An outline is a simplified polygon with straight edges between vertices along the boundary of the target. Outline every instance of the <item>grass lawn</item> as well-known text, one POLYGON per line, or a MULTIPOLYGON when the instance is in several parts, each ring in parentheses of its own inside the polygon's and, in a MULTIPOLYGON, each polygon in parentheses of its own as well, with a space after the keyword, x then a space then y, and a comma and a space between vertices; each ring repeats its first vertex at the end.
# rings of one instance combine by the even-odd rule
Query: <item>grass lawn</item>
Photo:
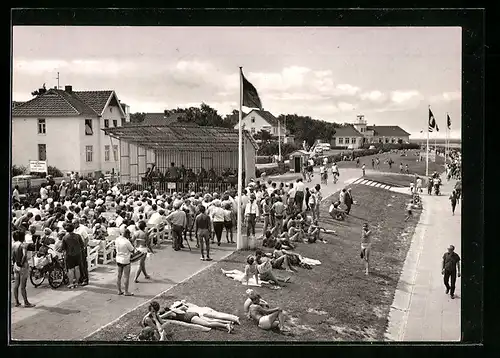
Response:
POLYGON ((394 187, 409 187, 410 183, 414 182, 414 176, 412 175, 399 174, 394 173, 394 174, 389 173, 373 172, 368 172, 362 179, 370 180, 390 185, 394 187))
MULTIPOLYGON (((225 277, 220 268, 244 270, 243 262, 249 251, 236 252, 227 258, 167 292, 157 299, 162 306, 180 299, 185 299, 198 305, 211 307, 219 311, 235 314, 241 317, 241 326, 236 326, 232 334, 222 331, 201 332, 180 327, 172 327, 173 341, 343 341, 383 340, 390 306, 393 300, 394 293, 419 214, 407 222, 403 222, 405 202, 410 196, 363 185, 352 185, 352 193, 358 205, 353 206, 350 217, 344 222, 332 222, 327 213, 330 200, 323 201, 321 211, 323 227, 336 230, 336 235, 322 234, 329 243, 300 244, 296 251, 307 257, 320 260, 322 264, 309 270, 299 268, 285 288, 276 291, 268 288, 255 288, 271 306, 281 306, 284 310, 292 336, 260 330, 254 322, 247 320, 243 313, 243 304, 247 287, 225 277), (361 226, 365 222, 369 223, 373 232, 372 275, 365 276, 363 263, 359 256, 361 226)), ((128 313, 116 323, 105 328, 88 339, 95 341, 119 341, 129 334, 140 333, 139 323, 147 309, 146 305, 128 313)), ((277 271, 281 275, 286 275, 285 271, 277 271)))
MULTIPOLYGON (((402 157, 397 153, 391 153, 389 152, 377 155, 360 157, 360 168, 364 162, 367 169, 372 169, 371 163, 371 159, 380 158, 380 163, 379 168, 375 167, 374 170, 386 172, 400 173, 399 165, 402 163, 404 167, 407 163, 411 175, 416 174, 425 176, 425 170, 426 166, 425 155, 423 161, 416 162, 417 157, 414 155, 417 151, 413 150, 408 152, 408 156, 402 157), (391 157, 394 162, 391 169, 385 162, 391 157)), ((444 171, 444 158, 438 155, 435 162, 429 161, 429 175, 436 171, 440 173, 444 171)), ((338 163, 339 168, 355 168, 356 165, 355 161, 342 161, 338 163)))

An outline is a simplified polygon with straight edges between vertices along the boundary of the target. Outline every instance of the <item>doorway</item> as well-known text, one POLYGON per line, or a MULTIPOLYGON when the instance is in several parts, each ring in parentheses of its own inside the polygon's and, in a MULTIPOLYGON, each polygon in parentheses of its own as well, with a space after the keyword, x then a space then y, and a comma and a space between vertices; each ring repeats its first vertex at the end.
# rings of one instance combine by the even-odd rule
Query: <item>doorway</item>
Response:
POLYGON ((301 171, 301 157, 294 157, 294 161, 295 173, 300 173, 301 171))

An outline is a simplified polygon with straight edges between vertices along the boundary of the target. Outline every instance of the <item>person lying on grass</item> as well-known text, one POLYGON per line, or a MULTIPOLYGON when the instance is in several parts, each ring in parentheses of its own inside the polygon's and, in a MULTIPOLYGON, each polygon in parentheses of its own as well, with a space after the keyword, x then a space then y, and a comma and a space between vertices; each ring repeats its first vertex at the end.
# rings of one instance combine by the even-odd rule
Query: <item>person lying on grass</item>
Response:
POLYGON ((273 268, 272 266, 271 259, 266 257, 260 249, 256 249, 255 260, 257 264, 257 270, 259 274, 260 281, 266 281, 273 282, 276 286, 273 288, 277 289, 281 287, 280 282, 288 283, 290 279, 290 276, 285 278, 279 277, 273 272, 273 268))
POLYGON ((299 254, 288 251, 278 242, 272 254, 273 258, 277 259, 278 258, 285 256, 292 269, 293 270, 294 270, 293 266, 299 266, 303 268, 309 269, 313 268, 311 266, 303 262, 302 261, 299 254))
POLYGON ((258 327, 264 330, 270 330, 274 328, 279 328, 282 333, 288 332, 288 329, 285 327, 284 322, 283 310, 279 307, 270 309, 271 308, 265 308, 261 306, 261 300, 260 296, 256 294, 250 296, 251 302, 248 311, 249 316, 256 322, 258 323, 258 327))
POLYGON ((329 209, 329 213, 330 215, 334 220, 343 221, 345 220, 346 213, 344 210, 340 209, 340 202, 338 201, 332 203, 329 209))
MULTIPOLYGON (((210 319, 215 321, 219 321, 225 324, 230 323, 234 323, 240 326, 240 321, 238 316, 222 312, 220 312, 208 307, 201 307, 192 303, 186 302, 186 300, 181 300, 173 303, 170 307, 170 309, 178 309, 183 311, 190 312, 199 313, 200 317, 210 319)), ((164 312, 159 311, 163 314, 164 312)))
POLYGON ((259 285, 259 274, 257 268, 257 264, 254 256, 250 255, 248 255, 246 259, 247 264, 246 264, 244 272, 244 277, 243 282, 246 282, 247 287, 248 286, 250 278, 253 275, 255 278, 256 284, 259 285))
POLYGON ((233 322, 224 321, 215 319, 210 319, 206 317, 201 317, 199 313, 195 312, 188 312, 186 307, 181 306, 177 308, 165 308, 165 312, 160 317, 161 319, 168 320, 173 320, 200 325, 201 326, 210 328, 227 330, 230 334, 233 330, 233 322))
POLYGON ((263 241, 263 245, 264 247, 273 248, 277 245, 275 244, 279 242, 282 244, 280 245, 286 246, 283 248, 290 250, 296 248, 289 241, 287 237, 288 236, 286 232, 280 235, 280 237, 275 237, 275 236, 271 231, 267 231, 265 235, 265 237, 263 241))

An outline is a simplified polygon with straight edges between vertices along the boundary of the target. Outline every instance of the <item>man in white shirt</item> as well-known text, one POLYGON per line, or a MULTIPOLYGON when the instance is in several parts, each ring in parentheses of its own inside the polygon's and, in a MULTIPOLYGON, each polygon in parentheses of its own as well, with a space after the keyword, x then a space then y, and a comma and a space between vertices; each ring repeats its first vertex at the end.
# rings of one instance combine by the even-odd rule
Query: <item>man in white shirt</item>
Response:
POLYGON ((249 202, 247 204, 245 208, 245 219, 247 222, 247 237, 251 237, 250 236, 251 233, 254 237, 255 235, 255 229, 256 219, 260 216, 259 209, 258 205, 256 201, 256 196, 252 193, 249 198, 249 202))
POLYGON ((300 212, 303 208, 304 199, 305 195, 305 185, 302 178, 298 178, 296 182, 295 187, 295 204, 300 212))
POLYGON ((163 221, 164 216, 163 218, 164 211, 162 210, 158 211, 160 212, 154 212, 151 216, 148 222, 149 225, 153 225, 156 226, 160 225, 163 221))
MULTIPOLYGON (((131 265, 130 260, 131 253, 134 251, 134 247, 131 243, 129 239, 121 235, 115 240, 116 260, 118 268, 118 273, 117 286, 119 295, 132 296, 133 294, 129 292, 129 282, 131 265), (124 287, 124 294, 121 289, 121 281, 122 275, 124 278, 124 287)), ((130 232, 125 235, 130 236, 130 232)))
POLYGON ((248 194, 247 196, 247 191, 245 188, 242 193, 241 200, 241 205, 243 210, 243 214, 247 213, 245 212, 247 205, 248 204, 250 200, 248 194))

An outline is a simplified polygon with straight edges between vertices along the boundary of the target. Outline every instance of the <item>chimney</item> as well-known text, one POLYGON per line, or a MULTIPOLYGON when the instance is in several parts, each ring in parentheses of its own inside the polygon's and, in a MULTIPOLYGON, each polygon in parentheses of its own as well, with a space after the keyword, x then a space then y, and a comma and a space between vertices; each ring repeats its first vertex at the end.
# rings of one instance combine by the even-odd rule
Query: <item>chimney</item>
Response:
POLYGON ((65 92, 71 93, 72 91, 72 86, 70 85, 66 85, 65 88, 65 92))

